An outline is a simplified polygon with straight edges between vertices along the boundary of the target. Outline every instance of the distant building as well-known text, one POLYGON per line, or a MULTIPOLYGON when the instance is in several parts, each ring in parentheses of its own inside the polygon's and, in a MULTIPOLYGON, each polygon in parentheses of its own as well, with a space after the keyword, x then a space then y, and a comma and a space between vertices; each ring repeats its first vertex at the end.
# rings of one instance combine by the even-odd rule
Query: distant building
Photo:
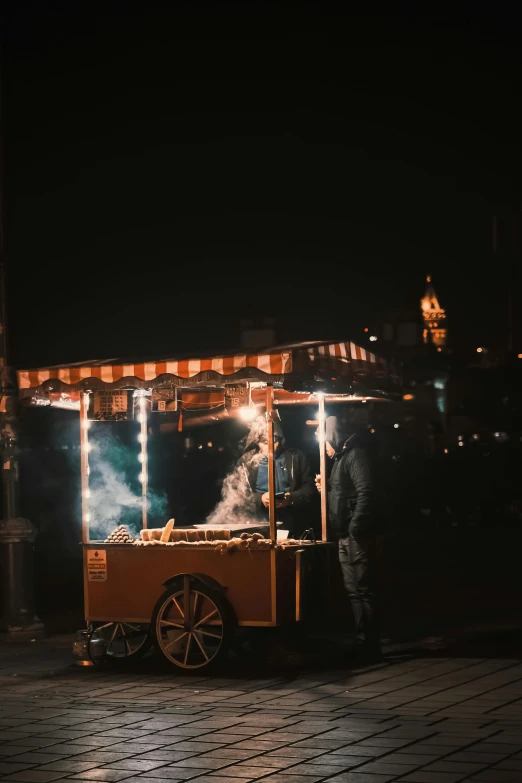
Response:
POLYGON ((421 300, 421 308, 424 320, 423 339, 425 344, 432 343, 440 353, 445 347, 446 343, 447 332, 445 320, 446 318, 445 310, 441 307, 431 281, 431 276, 427 275, 426 280, 427 285, 425 293, 421 300))
POLYGON ((431 451, 436 447, 437 433, 441 434, 446 424, 448 383, 452 356, 447 347, 448 334, 445 311, 441 306, 431 280, 427 275, 425 292, 416 306, 413 302, 408 306, 394 308, 380 314, 378 321, 364 328, 363 346, 392 360, 401 371, 404 391, 403 403, 398 406, 391 405, 380 411, 381 426, 387 423, 402 432, 407 432, 419 443, 424 442, 431 451))

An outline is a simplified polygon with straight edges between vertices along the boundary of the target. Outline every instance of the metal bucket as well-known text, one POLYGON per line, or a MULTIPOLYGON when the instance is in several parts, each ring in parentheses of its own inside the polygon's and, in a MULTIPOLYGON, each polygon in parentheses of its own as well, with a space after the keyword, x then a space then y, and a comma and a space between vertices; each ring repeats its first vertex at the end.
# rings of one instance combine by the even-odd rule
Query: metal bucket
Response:
POLYGON ((75 659, 75 664, 79 666, 94 666, 102 662, 107 652, 107 648, 105 640, 94 631, 90 631, 86 629, 77 631, 73 643, 73 656, 75 659))

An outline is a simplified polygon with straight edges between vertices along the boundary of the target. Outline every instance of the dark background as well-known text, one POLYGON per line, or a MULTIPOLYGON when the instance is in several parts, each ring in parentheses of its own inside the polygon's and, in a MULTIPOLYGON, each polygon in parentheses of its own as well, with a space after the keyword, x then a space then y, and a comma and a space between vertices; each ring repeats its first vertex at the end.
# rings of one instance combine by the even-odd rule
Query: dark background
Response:
POLYGON ((239 318, 251 315, 277 315, 284 339, 356 338, 363 324, 389 307, 417 306, 429 272, 448 315, 454 349, 505 343, 507 268, 491 255, 491 215, 520 213, 521 151, 519 24, 508 4, 387 3, 257 3, 33 1, 5 2, 2 23, 2 72, 5 175, 4 193, 12 359, 20 368, 93 358, 170 354, 235 347, 239 336, 239 318))

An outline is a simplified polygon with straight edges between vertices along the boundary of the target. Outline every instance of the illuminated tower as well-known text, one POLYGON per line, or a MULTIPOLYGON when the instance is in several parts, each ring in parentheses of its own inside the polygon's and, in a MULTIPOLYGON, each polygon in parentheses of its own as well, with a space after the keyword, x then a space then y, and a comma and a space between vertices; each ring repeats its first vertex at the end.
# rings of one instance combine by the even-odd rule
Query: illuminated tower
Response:
POLYGON ((421 307, 424 321, 423 336, 424 343, 430 342, 436 347, 439 352, 445 347, 447 332, 445 324, 446 315, 444 309, 441 308, 434 289, 431 283, 431 277, 428 275, 426 279, 427 284, 425 294, 421 301, 421 307))

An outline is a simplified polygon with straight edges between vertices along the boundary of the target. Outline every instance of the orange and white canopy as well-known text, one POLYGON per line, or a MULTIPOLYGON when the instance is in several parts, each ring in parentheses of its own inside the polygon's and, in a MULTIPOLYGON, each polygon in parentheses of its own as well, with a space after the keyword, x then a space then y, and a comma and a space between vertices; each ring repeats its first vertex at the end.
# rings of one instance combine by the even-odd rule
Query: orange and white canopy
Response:
POLYGON ((18 387, 23 398, 37 390, 48 391, 65 391, 74 389, 117 388, 129 387, 148 388, 195 385, 206 383, 230 383, 236 380, 249 379, 270 382, 283 381, 285 377, 330 362, 337 367, 341 374, 378 380, 397 381, 394 371, 385 360, 351 342, 310 342, 280 346, 257 353, 237 353, 205 358, 187 358, 128 362, 120 361, 97 361, 18 371, 18 387))

